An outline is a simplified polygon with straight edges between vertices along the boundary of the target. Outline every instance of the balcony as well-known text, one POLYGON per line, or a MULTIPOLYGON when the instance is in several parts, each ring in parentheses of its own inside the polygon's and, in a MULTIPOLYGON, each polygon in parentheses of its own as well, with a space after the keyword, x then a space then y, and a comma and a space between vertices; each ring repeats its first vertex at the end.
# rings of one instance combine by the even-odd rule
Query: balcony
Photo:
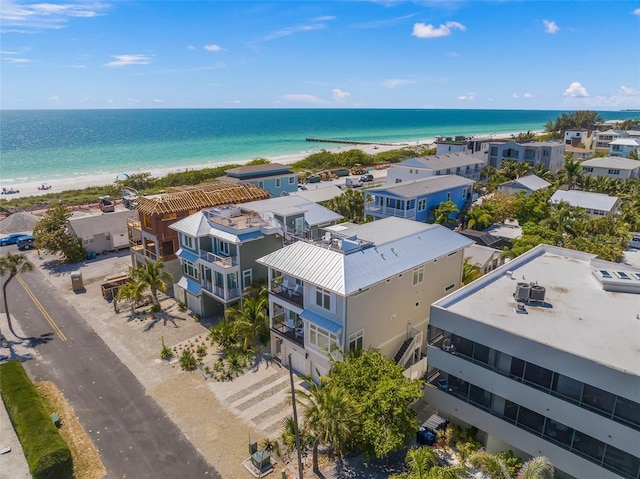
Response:
POLYGON ((415 208, 408 209, 404 209, 387 207, 369 203, 370 204, 365 204, 365 214, 388 216, 393 216, 403 218, 407 218, 411 219, 415 218, 416 210, 415 208))
POLYGON ((273 221, 269 222, 264 219, 257 213, 253 211, 244 211, 239 207, 229 207, 213 208, 203 211, 209 222, 214 226, 221 226, 225 229, 229 229, 235 231, 240 231, 250 229, 264 228, 265 229, 276 228, 279 226, 273 221))
POLYGON ((135 242, 132 246, 130 242, 130 250, 136 254, 143 256, 150 259, 154 261, 158 258, 155 252, 155 243, 147 243, 147 247, 141 244, 135 244, 135 242))
POLYGON ((242 296, 240 288, 236 287, 231 288, 227 288, 226 295, 224 287, 212 283, 212 282, 204 280, 202 283, 202 288, 210 293, 216 298, 224 302, 234 301, 238 299, 242 296))
POLYGON ((228 256, 220 256, 213 253, 206 251, 200 252, 200 258, 207 262, 212 264, 221 268, 229 268, 234 266, 238 266, 238 262, 236 257, 228 256))
POLYGON ((303 347, 304 347, 304 331, 302 325, 294 327, 288 325, 284 318, 284 313, 276 315, 272 318, 272 323, 271 330, 280 336, 296 343, 303 347))
POLYGON ((292 303, 301 308, 303 307, 304 301, 303 286, 296 284, 291 284, 288 279, 280 280, 280 278, 271 282, 270 292, 276 296, 285 300, 290 303, 292 303))

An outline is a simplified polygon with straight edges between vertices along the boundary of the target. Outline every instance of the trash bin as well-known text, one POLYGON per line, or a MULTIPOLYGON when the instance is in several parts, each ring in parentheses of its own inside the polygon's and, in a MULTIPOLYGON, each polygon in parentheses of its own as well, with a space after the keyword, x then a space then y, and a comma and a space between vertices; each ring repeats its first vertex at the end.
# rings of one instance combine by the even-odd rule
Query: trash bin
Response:
POLYGON ((82 273, 80 272, 72 272, 71 275, 72 290, 75 291, 81 290, 84 288, 83 284, 82 273))

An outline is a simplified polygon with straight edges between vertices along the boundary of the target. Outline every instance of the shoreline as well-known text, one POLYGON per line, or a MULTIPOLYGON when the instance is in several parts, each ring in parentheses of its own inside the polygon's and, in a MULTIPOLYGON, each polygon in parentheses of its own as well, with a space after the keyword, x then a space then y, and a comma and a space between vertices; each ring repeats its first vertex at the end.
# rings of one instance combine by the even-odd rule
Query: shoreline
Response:
MULTIPOLYGON (((100 187, 109 185, 115 182, 118 176, 131 173, 136 174, 144 172, 150 173, 152 177, 157 178, 173 173, 189 170, 197 170, 235 164, 245 165, 256 158, 225 162, 191 165, 179 168, 158 168, 124 171, 116 171, 112 173, 96 175, 86 175, 75 177, 17 183, 4 186, 8 190, 13 189, 19 192, 0 195, 0 200, 9 200, 27 197, 42 196, 50 193, 79 190, 90 187, 100 187), (42 184, 49 185, 50 189, 44 190, 38 189, 42 184)), ((337 153, 354 149, 358 149, 369 155, 374 155, 378 153, 395 150, 410 146, 433 145, 437 138, 428 138, 426 139, 391 143, 347 144, 338 147, 324 150, 333 153, 337 153)), ((292 164, 309 156, 313 153, 303 152, 283 155, 262 157, 273 163, 292 164)), ((473 138, 483 138, 502 139, 509 138, 518 132, 469 136, 473 138)), ((536 135, 542 133, 537 131, 536 135)))

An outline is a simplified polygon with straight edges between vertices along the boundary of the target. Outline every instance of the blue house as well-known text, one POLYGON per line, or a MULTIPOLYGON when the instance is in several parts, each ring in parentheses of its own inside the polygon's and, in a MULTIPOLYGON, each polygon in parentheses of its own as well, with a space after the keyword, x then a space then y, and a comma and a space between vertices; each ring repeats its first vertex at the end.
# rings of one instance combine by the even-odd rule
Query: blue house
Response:
POLYGON ((217 179, 228 183, 241 184, 250 183, 263 189, 269 192, 271 197, 284 196, 298 191, 298 177, 297 173, 292 172, 289 166, 276 163, 264 164, 238 167, 226 170, 227 175, 217 179))
POLYGON ((388 186, 382 186, 365 190, 365 215, 371 216, 374 220, 394 216, 422 222, 427 222, 431 210, 439 206, 441 202, 452 201, 460 210, 470 198, 474 181, 455 175, 442 175, 429 177, 409 182, 403 182, 388 186))

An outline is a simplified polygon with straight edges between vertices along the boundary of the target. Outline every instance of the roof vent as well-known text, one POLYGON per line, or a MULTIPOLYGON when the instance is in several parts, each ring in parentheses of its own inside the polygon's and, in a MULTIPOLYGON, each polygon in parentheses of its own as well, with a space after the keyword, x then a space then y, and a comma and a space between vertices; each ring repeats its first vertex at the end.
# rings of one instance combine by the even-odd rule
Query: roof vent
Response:
POLYGON ((529 283, 525 282, 518 282, 516 286, 516 290, 514 296, 517 301, 525 301, 525 302, 529 300, 531 287, 529 283))

